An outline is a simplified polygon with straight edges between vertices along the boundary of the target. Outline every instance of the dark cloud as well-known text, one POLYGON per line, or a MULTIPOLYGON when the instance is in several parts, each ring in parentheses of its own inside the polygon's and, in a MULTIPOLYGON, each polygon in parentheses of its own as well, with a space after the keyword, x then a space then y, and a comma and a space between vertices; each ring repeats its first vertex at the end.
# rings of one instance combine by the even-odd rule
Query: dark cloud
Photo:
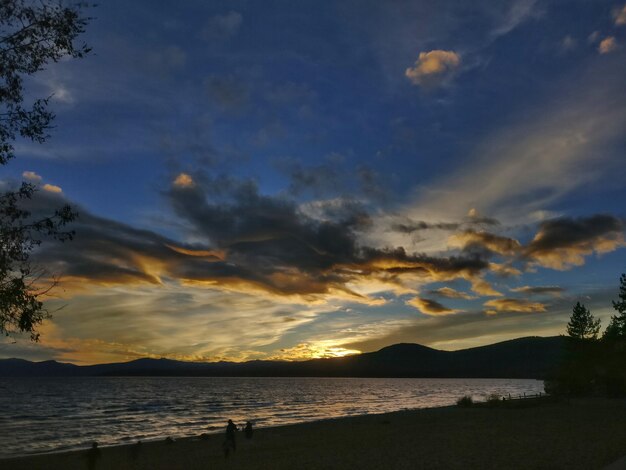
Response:
POLYGON ((301 195, 308 191, 317 196, 340 193, 343 187, 342 181, 337 170, 337 166, 329 162, 325 162, 317 165, 305 167, 298 160, 283 158, 275 162, 276 167, 290 178, 289 192, 295 196, 301 195))
MULTIPOLYGON (((348 284, 355 281, 377 279, 400 285, 403 275, 417 276, 427 280, 473 279, 490 265, 479 257, 433 257, 420 254, 409 254, 402 248, 374 248, 358 244, 358 234, 369 227, 370 218, 363 206, 353 201, 337 201, 318 205, 316 217, 307 213, 293 201, 283 196, 268 196, 261 194, 254 182, 226 177, 211 177, 204 175, 179 175, 165 195, 182 224, 199 243, 194 245, 185 244, 148 230, 144 230, 94 215, 78 207, 79 219, 74 223, 75 239, 70 244, 45 243, 35 258, 51 272, 62 275, 68 283, 109 285, 135 283, 157 284, 173 280, 178 282, 230 287, 244 290, 252 288, 279 295, 343 293, 358 301, 368 299, 348 289, 348 284)), ((62 195, 43 192, 30 204, 40 213, 48 213, 65 202, 62 195)))
POLYGON ((392 223, 390 227, 393 231, 409 234, 418 231, 430 229, 455 230, 459 228, 460 224, 458 223, 428 223, 424 221, 416 221, 406 217, 403 221, 392 223))
MULTIPOLYGON (((187 233, 199 242, 193 245, 185 244, 153 232, 96 216, 79 208, 80 216, 74 227, 77 236, 71 244, 45 243, 36 258, 51 271, 70 279, 100 284, 150 283, 156 284, 171 280, 217 287, 222 286, 244 290, 252 288, 278 295, 308 295, 343 293, 358 301, 369 301, 365 297, 350 290, 348 286, 361 280, 380 281, 401 287, 405 277, 420 278, 425 282, 467 280, 475 291, 485 295, 499 295, 482 277, 492 266, 481 252, 462 252, 457 256, 432 256, 406 252, 402 247, 376 248, 359 243, 360 235, 369 228, 371 221, 366 208, 356 201, 339 199, 301 206, 285 195, 268 196, 261 193, 254 181, 222 176, 195 174, 178 176, 164 194, 187 233)), ((541 311, 544 305, 513 299, 496 299, 484 305, 494 311, 541 311)), ((477 232, 463 232, 488 246, 496 246, 501 253, 508 253, 518 246, 509 239, 477 232)), ((43 191, 32 204, 36 211, 49 213, 64 202, 63 195, 43 191)), ((454 312, 431 299, 420 299, 422 312, 432 313, 454 312)), ((438 295, 453 298, 467 298, 465 294, 444 288, 436 291, 438 295)))
POLYGON ((564 292, 566 289, 556 286, 523 286, 521 287, 509 289, 513 292, 530 295, 544 295, 542 294, 558 295, 564 292))
POLYGON ((445 315, 457 313, 457 310, 451 309, 434 300, 425 298, 416 297, 407 301, 407 304, 412 306, 416 308, 421 312, 428 315, 445 315))
POLYGON ((503 255, 514 256, 520 253, 521 245, 517 240, 484 231, 467 230, 455 235, 454 238, 461 246, 464 251, 469 252, 475 252, 488 251, 503 255))
POLYGON ((458 222, 439 222, 435 223, 418 220, 414 220, 410 218, 405 217, 390 225, 391 230, 403 233, 412 233, 418 231, 431 229, 448 230, 453 231, 474 226, 490 225, 495 226, 501 224, 496 219, 485 217, 469 217, 462 221, 458 222))
POLYGON ((368 166, 366 165, 359 165, 356 171, 357 180, 358 182, 360 191, 367 197, 374 201, 384 202, 388 200, 390 196, 388 189, 389 185, 384 183, 383 178, 380 174, 368 166))
POLYGON ((621 246, 624 246, 624 222, 611 215, 600 214, 585 218, 561 218, 549 220, 541 223, 537 234, 524 250, 523 255, 527 260, 533 261, 543 266, 559 269, 565 269, 573 265, 580 265, 584 263, 584 256, 594 253, 610 252, 621 246))
POLYGON ((474 217, 469 217, 467 218, 467 222, 468 224, 477 225, 485 225, 496 226, 500 225, 500 223, 497 219, 484 216, 472 216, 474 217))
POLYGON ((289 177, 290 181, 289 192, 295 196, 299 196, 309 192, 317 197, 323 197, 351 194, 363 195, 369 202, 385 202, 389 199, 390 195, 383 177, 367 165, 360 165, 354 170, 347 170, 335 153, 324 158, 319 164, 305 166, 299 161, 293 158, 276 159, 274 163, 277 169, 289 177))

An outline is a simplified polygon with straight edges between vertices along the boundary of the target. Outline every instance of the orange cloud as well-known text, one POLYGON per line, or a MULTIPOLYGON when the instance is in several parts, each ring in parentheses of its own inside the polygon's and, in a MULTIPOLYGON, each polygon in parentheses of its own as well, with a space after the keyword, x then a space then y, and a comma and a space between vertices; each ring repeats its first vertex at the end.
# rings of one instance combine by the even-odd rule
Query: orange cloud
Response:
POLYGON ((225 251, 221 250, 198 250, 188 249, 180 247, 174 245, 166 244, 167 247, 176 252, 180 254, 197 257, 208 258, 212 258, 223 261, 225 259, 226 255, 225 251))
POLYGON ((192 178, 189 174, 185 173, 180 173, 175 179, 173 183, 174 185, 175 186, 183 188, 189 187, 193 187, 194 186, 194 182, 192 178))
POLYGON ((502 296, 502 294, 493 288, 490 283, 481 278, 474 278, 470 279, 472 290, 478 294, 484 296, 502 296))
POLYGON ((443 83, 446 79, 450 77, 460 64, 461 60, 460 56, 454 51, 437 50, 433 50, 428 52, 421 52, 414 66, 406 69, 405 75, 415 86, 435 86, 443 83))
POLYGON ((430 291, 433 294, 448 298, 459 299, 464 299, 468 300, 470 299, 474 299, 475 297, 463 292, 460 292, 452 288, 448 287, 443 287, 438 289, 430 291))
POLYGON ((58 186, 49 184, 44 184, 42 188, 44 190, 53 193, 60 193, 62 192, 62 188, 58 186))
POLYGON ((606 54, 611 52, 615 50, 618 46, 615 38, 616 37, 610 36, 601 41, 598 47, 598 52, 601 54, 606 54))
POLYGON ((545 312, 546 309, 544 304, 536 302, 531 302, 526 300, 510 298, 504 298, 502 299, 496 299, 490 300, 484 303, 484 306, 489 308, 486 312, 489 314, 494 314, 500 312, 520 312, 524 313, 545 312))

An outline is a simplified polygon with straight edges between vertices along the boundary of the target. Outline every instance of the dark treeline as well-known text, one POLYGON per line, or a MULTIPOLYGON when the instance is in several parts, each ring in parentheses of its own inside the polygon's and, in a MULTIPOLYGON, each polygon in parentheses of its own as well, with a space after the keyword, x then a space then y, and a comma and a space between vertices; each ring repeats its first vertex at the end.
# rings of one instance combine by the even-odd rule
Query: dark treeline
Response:
POLYGON ((546 382, 546 391, 551 394, 566 395, 585 395, 626 396, 626 274, 620 276, 619 300, 611 302, 616 312, 611 318, 609 324, 600 337, 601 324, 583 304, 577 303, 574 307, 567 329, 568 336, 566 344, 564 361, 553 378, 546 382))

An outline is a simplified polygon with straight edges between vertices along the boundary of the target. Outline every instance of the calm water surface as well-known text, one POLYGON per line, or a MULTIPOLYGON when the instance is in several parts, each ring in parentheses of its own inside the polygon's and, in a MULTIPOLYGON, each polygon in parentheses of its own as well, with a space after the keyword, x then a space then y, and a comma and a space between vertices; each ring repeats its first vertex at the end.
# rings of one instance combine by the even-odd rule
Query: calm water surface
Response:
POLYGON ((88 447, 95 439, 102 445, 195 435, 205 432, 221 432, 229 418, 240 424, 251 419, 258 428, 337 417, 451 405, 461 396, 472 395, 475 400, 484 400, 491 392, 503 395, 533 394, 543 391, 543 382, 534 380, 502 379, 386 379, 346 378, 185 378, 141 377, 89 378, 0 378, 0 457, 88 447))

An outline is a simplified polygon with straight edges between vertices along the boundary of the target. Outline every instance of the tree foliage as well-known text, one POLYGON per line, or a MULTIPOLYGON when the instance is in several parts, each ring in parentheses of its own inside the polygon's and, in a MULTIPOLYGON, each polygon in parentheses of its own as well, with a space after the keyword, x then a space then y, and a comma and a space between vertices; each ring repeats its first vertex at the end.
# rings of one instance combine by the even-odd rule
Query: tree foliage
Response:
MULTIPOLYGON (((85 4, 70 6, 51 0, 0 0, 0 165, 6 165, 14 156, 14 141, 19 137, 42 143, 47 139, 54 115, 48 108, 50 97, 29 98, 24 89, 24 78, 44 69, 47 64, 58 61, 64 57, 80 58, 89 52, 89 47, 76 42, 90 19, 81 14, 85 4)), ((72 238, 74 233, 63 228, 77 216, 67 204, 49 216, 37 217, 23 207, 36 194, 36 187, 24 182, 18 189, 0 194, 0 333, 8 335, 15 332, 29 333, 33 341, 38 339, 37 327, 49 314, 40 298, 56 283, 42 270, 32 265, 30 258, 33 251, 46 238, 64 241, 72 238)))
POLYGON ((600 329, 600 319, 596 320, 589 310, 584 305, 577 302, 573 309, 573 310, 570 320, 567 325, 567 332, 570 337, 581 339, 596 339, 600 329))
POLYGON ((622 274, 620 280, 619 301, 612 301, 613 308, 618 312, 617 314, 612 316, 609 324, 603 335, 603 339, 626 339, 626 274, 622 274))
POLYGON ((42 288, 39 281, 47 274, 42 270, 32 266, 30 262, 30 254, 42 241, 42 237, 48 237, 62 241, 73 239, 73 232, 62 230, 65 225, 73 220, 76 215, 67 204, 51 216, 32 220, 31 213, 20 207, 20 203, 32 198, 35 191, 35 186, 25 183, 17 191, 7 192, 0 196, 0 242, 2 246, 0 253, 0 332, 7 334, 18 331, 30 333, 32 341, 38 339, 36 328, 49 314, 40 300, 40 296, 50 290, 53 284, 46 284, 42 288))
POLYGON ((73 7, 65 7, 60 3, 45 1, 3 0, 0 4, 0 164, 4 164, 14 156, 13 141, 19 136, 41 143, 48 137, 47 132, 55 115, 48 109, 49 97, 37 98, 29 104, 24 103, 24 77, 40 71, 50 62, 56 62, 67 56, 79 58, 91 50, 85 45, 78 45, 74 42, 83 31, 89 19, 81 15, 81 5, 73 7))
POLYGON ((555 375, 545 382, 546 390, 550 394, 626 396, 626 274, 621 274, 620 281, 619 301, 613 301, 613 306, 619 314, 613 316, 603 336, 601 341, 589 341, 588 338, 596 338, 599 328, 599 323, 583 305, 577 303, 573 311, 571 319, 567 326, 567 331, 570 336, 567 340, 564 359, 555 375))

